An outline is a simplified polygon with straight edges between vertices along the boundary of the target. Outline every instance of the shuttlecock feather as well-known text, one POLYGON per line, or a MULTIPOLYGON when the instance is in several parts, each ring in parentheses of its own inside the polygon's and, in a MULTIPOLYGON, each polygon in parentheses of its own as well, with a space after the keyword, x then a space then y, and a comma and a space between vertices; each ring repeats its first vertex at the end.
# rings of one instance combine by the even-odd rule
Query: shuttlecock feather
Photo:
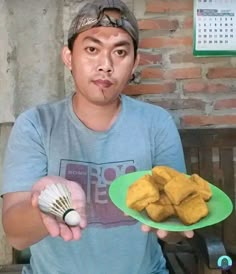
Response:
POLYGON ((41 211, 45 213, 49 213, 63 220, 67 225, 71 226, 75 226, 79 224, 80 220, 80 216, 78 212, 74 209, 73 210, 72 203, 71 194, 66 185, 58 183, 54 184, 53 184, 46 186, 46 187, 40 194, 38 200, 38 204, 41 211))

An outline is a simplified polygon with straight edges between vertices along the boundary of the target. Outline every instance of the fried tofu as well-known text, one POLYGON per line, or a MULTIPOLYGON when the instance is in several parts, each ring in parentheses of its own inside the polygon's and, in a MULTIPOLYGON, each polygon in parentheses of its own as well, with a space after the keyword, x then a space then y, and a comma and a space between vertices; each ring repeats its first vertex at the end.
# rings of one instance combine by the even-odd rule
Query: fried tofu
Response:
POLYGON ((157 166, 152 169, 152 176, 154 180, 155 183, 158 184, 160 190, 163 190, 165 184, 169 182, 171 179, 179 174, 180 173, 172 168, 165 166, 157 166))
POLYGON ((168 197, 165 193, 166 192, 160 192, 160 197, 158 201, 159 204, 162 205, 171 205, 172 204, 169 198, 168 197))
POLYGON ((196 189, 189 179, 185 174, 179 173, 178 175, 173 178, 164 186, 164 190, 166 194, 170 200, 174 205, 179 205, 181 201, 191 194, 196 193, 196 189))
POLYGON ((205 201, 208 201, 212 196, 212 192, 208 183, 208 182, 201 177, 197 174, 192 174, 190 177, 190 179, 193 183, 195 186, 196 190, 205 201))
POLYGON ((153 182, 151 175, 147 174, 146 174, 129 186, 126 198, 126 202, 127 206, 138 211, 140 211, 144 209, 148 204, 154 202, 158 200, 160 196, 158 187, 153 182))
POLYGON ((151 203, 145 208, 148 216, 153 220, 157 222, 158 222, 162 221, 175 214, 175 211, 172 205, 171 204, 167 205, 161 205, 158 200, 157 202, 153 203, 151 203))
POLYGON ((177 215, 180 219, 185 225, 190 225, 197 222, 204 217, 208 215, 208 209, 207 205, 201 197, 200 194, 193 194, 182 201, 178 206, 174 205, 175 210, 177 215))
POLYGON ((157 222, 163 221, 172 216, 176 216, 180 221, 186 225, 191 225, 208 215, 209 211, 206 203, 212 196, 212 192, 209 183, 198 175, 194 174, 187 176, 185 174, 166 166, 157 166, 152 169, 152 174, 147 174, 136 181, 128 189, 126 199, 127 206, 138 211, 146 210, 147 215, 153 220, 157 222))

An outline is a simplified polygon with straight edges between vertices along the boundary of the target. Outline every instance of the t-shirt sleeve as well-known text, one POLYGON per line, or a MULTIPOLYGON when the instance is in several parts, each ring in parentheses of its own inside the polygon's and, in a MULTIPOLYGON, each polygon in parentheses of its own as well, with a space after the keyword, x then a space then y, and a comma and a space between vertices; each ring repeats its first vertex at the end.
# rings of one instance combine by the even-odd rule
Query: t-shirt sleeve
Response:
POLYGON ((173 168, 181 172, 186 172, 186 169, 182 144, 178 130, 174 121, 169 113, 164 113, 162 120, 162 126, 158 128, 154 135, 155 136, 154 143, 155 148, 154 149, 154 165, 165 165, 173 168))
POLYGON ((41 125, 37 116, 37 112, 33 109, 23 113, 17 118, 15 123, 12 129, 8 142, 5 154, 3 169, 3 186, 1 190, 1 194, 4 194, 8 192, 25 191, 30 191, 31 187, 36 181, 42 177, 47 175, 47 157, 44 146, 43 142, 43 138, 41 134, 41 125))

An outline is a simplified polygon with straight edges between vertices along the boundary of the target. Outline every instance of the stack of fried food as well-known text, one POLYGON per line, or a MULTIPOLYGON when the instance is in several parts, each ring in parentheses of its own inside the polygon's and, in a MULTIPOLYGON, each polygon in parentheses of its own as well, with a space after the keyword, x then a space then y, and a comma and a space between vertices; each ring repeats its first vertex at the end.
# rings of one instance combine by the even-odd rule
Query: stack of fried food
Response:
POLYGON ((174 169, 166 166, 157 166, 152 169, 152 174, 146 174, 132 184, 128 189, 126 199, 126 203, 128 207, 138 211, 146 210, 149 217, 156 222, 161 222, 172 216, 176 216, 186 225, 193 224, 208 215, 209 211, 206 203, 212 196, 212 192, 208 183, 208 182, 195 173, 187 177, 185 173, 181 173, 174 169))

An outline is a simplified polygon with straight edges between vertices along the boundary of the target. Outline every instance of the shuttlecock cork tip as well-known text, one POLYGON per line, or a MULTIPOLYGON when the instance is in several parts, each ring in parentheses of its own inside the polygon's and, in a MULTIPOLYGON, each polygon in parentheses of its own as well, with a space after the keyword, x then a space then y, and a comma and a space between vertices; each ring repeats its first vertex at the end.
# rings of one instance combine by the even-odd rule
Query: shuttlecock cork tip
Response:
POLYGON ((70 226, 75 226, 79 225, 80 221, 80 216, 78 212, 76 210, 72 209, 68 209, 63 215, 63 219, 66 224, 70 226))

